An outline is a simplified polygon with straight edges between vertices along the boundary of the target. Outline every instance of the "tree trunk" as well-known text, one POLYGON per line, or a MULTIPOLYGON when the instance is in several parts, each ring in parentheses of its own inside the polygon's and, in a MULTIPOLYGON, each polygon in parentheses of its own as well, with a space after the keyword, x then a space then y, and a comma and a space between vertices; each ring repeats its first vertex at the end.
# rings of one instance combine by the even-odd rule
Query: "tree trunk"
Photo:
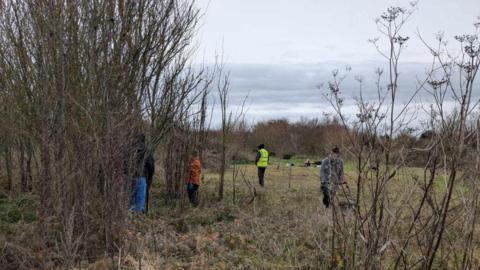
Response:
POLYGON ((20 143, 19 148, 19 154, 20 170, 21 188, 21 192, 27 192, 27 169, 25 157, 25 145, 22 143, 20 143))
POLYGON ((7 175, 7 189, 10 193, 11 192, 13 191, 13 187, 12 168, 12 163, 11 152, 9 148, 7 147, 5 150, 5 167, 7 175))
POLYGON ((220 175, 219 194, 219 200, 223 200, 224 194, 224 182, 226 166, 226 150, 225 141, 223 141, 222 144, 221 160, 220 175))

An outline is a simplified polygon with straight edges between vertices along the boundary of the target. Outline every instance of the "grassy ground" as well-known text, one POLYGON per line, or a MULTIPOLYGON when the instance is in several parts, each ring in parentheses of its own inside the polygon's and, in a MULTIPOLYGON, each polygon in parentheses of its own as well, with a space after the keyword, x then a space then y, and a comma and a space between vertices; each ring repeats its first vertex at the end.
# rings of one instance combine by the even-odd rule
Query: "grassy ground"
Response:
MULTIPOLYGON (((185 199, 174 206, 165 204, 162 181, 156 179, 152 190, 150 211, 147 216, 133 216, 133 226, 129 231, 129 243, 120 258, 97 261, 94 265, 86 262, 84 266, 99 270, 112 268, 118 261, 121 269, 148 269, 327 269, 332 259, 326 255, 330 251, 331 211, 322 205, 318 167, 302 167, 304 157, 289 161, 273 159, 266 173, 266 188, 260 188, 257 182, 256 167, 251 164, 238 164, 228 170, 226 175, 225 198, 220 203, 217 193, 219 178, 217 173, 206 170, 203 175, 203 183, 200 188, 200 206, 193 209, 185 199), (255 187, 257 196, 253 199, 249 184, 255 187), (234 167, 238 172, 234 182, 233 171, 234 167), (296 166, 285 166, 288 161, 296 166)), ((29 231, 36 221, 35 210, 37 199, 31 195, 23 195, 14 199, 0 198, 0 244, 25 233, 21 231, 29 231)), ((409 168, 394 186, 400 195, 409 192, 412 175, 421 175, 421 169, 409 168)), ((346 179, 352 191, 351 200, 355 195, 355 171, 353 163, 345 162, 346 179)), ((27 233, 22 242, 18 245, 28 244, 27 233)), ((445 184, 440 178, 436 184, 440 187, 445 184)), ((345 211, 346 218, 354 213, 345 211)), ((415 200, 418 195, 412 194, 411 200, 415 200)))
MULTIPOLYGON (((157 185, 153 190, 155 199, 148 219, 154 223, 160 220, 174 232, 171 236, 174 244, 168 248, 148 247, 162 251, 153 264, 163 269, 326 269, 330 267, 331 259, 328 255, 330 250, 331 222, 331 210, 325 208, 321 201, 322 197, 320 189, 319 167, 303 167, 304 157, 289 161, 273 159, 266 173, 266 187, 261 189, 257 183, 256 167, 248 164, 238 165, 234 168, 245 171, 245 178, 238 176, 235 182, 235 202, 233 197, 232 167, 227 173, 225 199, 220 203, 217 199, 218 175, 207 171, 204 175, 204 182, 200 189, 201 206, 193 210, 186 202, 175 208, 168 207, 162 204, 161 186, 157 185), (256 186, 257 196, 253 202, 246 181, 256 186), (292 167, 286 166, 287 162, 296 164, 292 167)), ((423 170, 419 168, 406 168, 399 172, 392 184, 391 199, 396 201, 406 209, 411 202, 415 206, 420 200, 418 190, 412 189, 414 178, 423 174, 423 170)), ((339 194, 339 201, 354 200, 356 192, 355 180, 356 176, 354 163, 346 161, 345 166, 347 182, 351 191, 339 194)), ((411 218, 411 211, 398 212, 399 220, 411 218)), ((438 190, 445 190, 445 183, 440 176, 435 184, 438 190)), ((352 211, 346 210, 343 214, 347 219, 353 215, 352 211)), ((367 202, 368 192, 365 197, 361 199, 367 202)), ((396 228, 406 231, 402 226, 396 228)), ((339 265, 343 264, 339 258, 339 265)))
MULTIPOLYGON (((255 165, 237 165, 235 168, 245 172, 245 178, 239 175, 236 180, 235 191, 235 203, 233 199, 233 180, 232 169, 227 174, 225 199, 220 203, 217 198, 218 175, 207 171, 204 175, 204 180, 200 190, 201 206, 195 209, 191 208, 187 202, 175 208, 167 207, 162 204, 161 186, 156 186, 153 190, 153 204, 148 219, 154 222, 160 220, 172 228, 178 245, 169 247, 173 250, 162 249, 162 258, 154 263, 164 268, 179 269, 189 268, 204 269, 279 269, 303 268, 308 269, 322 268, 329 260, 321 255, 328 244, 325 240, 328 233, 328 213, 322 204, 319 180, 319 169, 315 167, 306 168, 297 166, 291 167, 285 166, 285 161, 273 161, 266 174, 266 188, 258 187, 255 165), (252 183, 256 188, 257 195, 254 201, 245 181, 252 183)), ((304 163, 299 159, 296 163, 304 163)))

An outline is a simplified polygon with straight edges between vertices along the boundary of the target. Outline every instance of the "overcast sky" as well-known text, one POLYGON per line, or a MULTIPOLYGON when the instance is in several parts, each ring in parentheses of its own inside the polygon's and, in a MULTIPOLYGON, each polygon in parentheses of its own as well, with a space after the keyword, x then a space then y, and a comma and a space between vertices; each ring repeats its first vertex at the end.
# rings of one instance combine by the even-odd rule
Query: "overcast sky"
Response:
MULTIPOLYGON (((328 71, 335 67, 341 68, 346 64, 352 65, 353 73, 365 76, 367 81, 371 78, 375 67, 382 66, 382 60, 368 40, 379 36, 374 19, 390 6, 408 7, 410 1, 389 0, 218 0, 197 0, 197 4, 202 10, 204 15, 199 35, 199 46, 198 61, 212 62, 216 52, 223 51, 225 61, 231 69, 233 94, 232 103, 239 102, 245 94, 250 93, 249 112, 248 118, 253 121, 263 120, 274 117, 286 117, 294 120, 303 115, 314 116, 328 110, 315 86, 328 80, 328 71)), ((454 35, 474 32, 473 24, 480 14, 480 2, 476 0, 420 0, 416 12, 403 32, 411 38, 403 56, 404 68, 403 73, 409 76, 404 87, 411 89, 415 84, 415 74, 424 72, 424 64, 430 60, 428 52, 416 36, 417 30, 430 42, 434 34, 442 30, 447 38, 452 39, 454 35)))

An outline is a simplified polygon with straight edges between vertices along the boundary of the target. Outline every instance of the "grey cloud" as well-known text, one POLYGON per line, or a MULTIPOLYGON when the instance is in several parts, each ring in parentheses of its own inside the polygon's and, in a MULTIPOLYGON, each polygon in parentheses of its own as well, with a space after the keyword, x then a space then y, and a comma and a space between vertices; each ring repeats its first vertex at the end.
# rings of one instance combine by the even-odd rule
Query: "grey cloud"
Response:
MULTIPOLYGON (((263 120, 271 118, 279 118, 298 119, 302 116, 321 117, 323 113, 331 113, 332 109, 326 100, 321 96, 329 90, 325 87, 332 78, 331 71, 338 68, 341 75, 345 68, 346 64, 339 62, 329 62, 318 64, 276 65, 246 64, 229 64, 225 67, 231 71, 231 85, 232 89, 230 99, 231 106, 239 106, 248 94, 247 104, 248 108, 247 119, 256 120, 263 120), (324 82, 323 90, 319 90, 317 86, 324 82)), ((341 89, 341 94, 345 101, 348 113, 355 114, 355 97, 359 97, 359 88, 358 83, 355 79, 356 74, 364 77, 363 96, 365 100, 376 100, 377 96, 374 70, 379 67, 385 70, 384 78, 381 82, 382 87, 386 89, 387 81, 387 70, 384 64, 380 62, 369 62, 362 65, 354 65, 350 73, 343 83, 341 89)), ((417 88, 419 79, 424 79, 428 65, 421 63, 401 63, 401 69, 398 99, 399 104, 406 103, 417 88)), ((431 99, 428 93, 423 91, 414 99, 414 103, 430 103, 431 99)), ((473 98, 478 98, 478 94, 473 98)))

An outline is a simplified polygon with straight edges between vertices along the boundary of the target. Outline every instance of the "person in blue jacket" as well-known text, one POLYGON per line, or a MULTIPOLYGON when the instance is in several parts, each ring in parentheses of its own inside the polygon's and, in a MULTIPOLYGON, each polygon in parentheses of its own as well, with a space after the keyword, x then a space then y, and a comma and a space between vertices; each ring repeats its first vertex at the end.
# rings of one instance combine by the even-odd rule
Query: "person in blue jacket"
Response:
POLYGON ((134 212, 141 213, 145 213, 146 209, 146 202, 148 202, 148 195, 147 190, 151 183, 152 179, 155 169, 155 163, 153 153, 147 148, 144 133, 137 136, 135 148, 135 163, 133 169, 133 190, 131 194, 130 203, 130 207, 134 212))

